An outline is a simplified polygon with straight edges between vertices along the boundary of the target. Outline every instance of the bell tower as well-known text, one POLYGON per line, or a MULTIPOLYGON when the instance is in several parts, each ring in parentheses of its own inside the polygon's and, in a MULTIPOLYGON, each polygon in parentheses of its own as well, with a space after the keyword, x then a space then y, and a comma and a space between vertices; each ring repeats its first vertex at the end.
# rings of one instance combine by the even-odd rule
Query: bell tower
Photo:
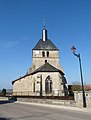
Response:
POLYGON ((48 40, 47 29, 46 30, 45 25, 42 31, 42 37, 35 46, 32 50, 32 70, 35 70, 39 68, 39 67, 43 65, 47 62, 55 67, 59 69, 61 69, 60 64, 59 54, 59 50, 53 43, 49 38, 48 40))

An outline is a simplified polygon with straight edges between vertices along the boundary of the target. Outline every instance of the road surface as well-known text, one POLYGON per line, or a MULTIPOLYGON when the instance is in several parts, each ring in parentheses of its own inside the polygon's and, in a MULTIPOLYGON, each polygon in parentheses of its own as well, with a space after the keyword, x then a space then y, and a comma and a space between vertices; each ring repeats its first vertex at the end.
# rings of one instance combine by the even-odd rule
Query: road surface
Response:
POLYGON ((77 111, 73 111, 65 109, 62 109, 54 108, 35 105, 25 104, 16 103, 0 102, 0 120, 91 120, 91 114, 89 113, 82 112, 80 111, 81 112, 77 111))

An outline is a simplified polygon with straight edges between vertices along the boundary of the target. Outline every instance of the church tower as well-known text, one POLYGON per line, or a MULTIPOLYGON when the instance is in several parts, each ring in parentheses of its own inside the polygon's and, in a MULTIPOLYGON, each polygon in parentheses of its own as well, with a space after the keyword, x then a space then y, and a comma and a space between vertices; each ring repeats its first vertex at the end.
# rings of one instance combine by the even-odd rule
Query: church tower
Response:
POLYGON ((57 68, 63 71, 60 66, 59 51, 57 47, 53 44, 51 40, 48 39, 47 30, 44 26, 44 29, 42 31, 42 37, 35 46, 32 50, 32 71, 38 68, 43 65, 47 62, 57 68))

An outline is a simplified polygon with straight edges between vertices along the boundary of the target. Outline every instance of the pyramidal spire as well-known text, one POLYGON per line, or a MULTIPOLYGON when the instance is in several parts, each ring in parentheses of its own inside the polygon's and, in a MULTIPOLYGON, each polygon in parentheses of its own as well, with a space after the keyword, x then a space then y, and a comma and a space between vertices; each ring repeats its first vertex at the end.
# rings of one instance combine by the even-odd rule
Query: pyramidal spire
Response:
POLYGON ((45 24, 45 20, 44 18, 43 27, 44 27, 42 31, 42 40, 45 41, 47 40, 47 32, 45 24))

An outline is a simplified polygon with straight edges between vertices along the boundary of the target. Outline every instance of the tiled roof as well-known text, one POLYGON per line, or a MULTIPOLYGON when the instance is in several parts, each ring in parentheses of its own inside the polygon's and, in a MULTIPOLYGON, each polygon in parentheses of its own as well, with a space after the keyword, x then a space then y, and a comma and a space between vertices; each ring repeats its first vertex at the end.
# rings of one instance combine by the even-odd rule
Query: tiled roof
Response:
POLYGON ((47 39, 48 40, 44 41, 41 39, 40 39, 33 49, 34 50, 45 50, 43 49, 48 50, 58 50, 58 48, 53 44, 51 40, 47 39))
POLYGON ((29 74, 27 74, 13 81, 12 80, 12 84, 14 84, 14 82, 26 77, 27 76, 33 75, 34 74, 38 72, 59 72, 59 73, 64 75, 64 73, 60 70, 56 68, 47 62, 48 63, 46 63, 37 69, 33 72, 29 74))
POLYGON ((37 69, 32 73, 30 74, 34 74, 38 72, 59 72, 64 75, 64 73, 60 70, 53 66, 47 62, 48 63, 46 63, 37 69))

